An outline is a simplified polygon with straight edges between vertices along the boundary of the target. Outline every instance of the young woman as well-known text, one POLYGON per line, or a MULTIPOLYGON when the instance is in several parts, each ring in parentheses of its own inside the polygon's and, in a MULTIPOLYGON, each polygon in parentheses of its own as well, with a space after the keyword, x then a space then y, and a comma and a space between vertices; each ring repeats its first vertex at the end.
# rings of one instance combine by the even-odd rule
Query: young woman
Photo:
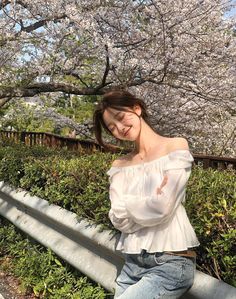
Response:
POLYGON ((119 140, 128 140, 134 142, 134 150, 128 154, 115 160, 107 173, 109 175, 111 208, 109 212, 109 217, 114 227, 121 231, 121 236, 116 249, 121 251, 125 258, 125 263, 116 281, 115 299, 139 299, 178 298, 192 286, 193 282, 196 264, 196 255, 193 248, 199 245, 198 240, 186 214, 185 208, 182 204, 185 199, 185 188, 190 175, 193 158, 189 150, 188 143, 186 139, 180 137, 170 138, 162 136, 155 132, 148 123, 148 118, 145 103, 126 91, 111 91, 105 94, 94 113, 94 125, 96 138, 101 145, 106 146, 102 138, 102 128, 119 140))

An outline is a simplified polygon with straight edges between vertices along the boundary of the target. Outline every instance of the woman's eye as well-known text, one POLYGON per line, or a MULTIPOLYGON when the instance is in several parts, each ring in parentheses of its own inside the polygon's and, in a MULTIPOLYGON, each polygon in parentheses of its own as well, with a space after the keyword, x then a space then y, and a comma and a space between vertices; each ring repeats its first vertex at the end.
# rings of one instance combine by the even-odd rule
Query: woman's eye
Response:
POLYGON ((124 114, 121 114, 123 115, 119 116, 118 120, 120 121, 123 120, 124 116, 124 114))
POLYGON ((110 127, 109 129, 112 133, 114 131, 115 127, 110 127))

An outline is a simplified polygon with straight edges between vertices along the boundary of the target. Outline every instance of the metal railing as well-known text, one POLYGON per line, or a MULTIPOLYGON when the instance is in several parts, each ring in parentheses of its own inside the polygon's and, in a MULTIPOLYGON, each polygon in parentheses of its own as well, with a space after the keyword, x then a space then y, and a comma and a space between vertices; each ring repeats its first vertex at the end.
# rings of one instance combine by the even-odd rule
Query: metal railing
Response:
MULTIPOLYGON (((30 196, 25 190, 15 190, 4 183, 0 181, 0 214, 11 222, 20 229, 45 246, 51 248, 55 253, 77 269, 101 285, 107 290, 112 291, 115 286, 115 278, 120 271, 124 262, 123 257, 120 253, 115 250, 119 235, 107 230, 100 233, 100 227, 90 223, 83 219, 78 219, 77 215, 58 206, 51 205, 45 200, 34 196, 30 196)), ((181 298, 186 299, 236 299, 236 288, 199 271, 196 271, 195 281, 191 289, 181 298)))

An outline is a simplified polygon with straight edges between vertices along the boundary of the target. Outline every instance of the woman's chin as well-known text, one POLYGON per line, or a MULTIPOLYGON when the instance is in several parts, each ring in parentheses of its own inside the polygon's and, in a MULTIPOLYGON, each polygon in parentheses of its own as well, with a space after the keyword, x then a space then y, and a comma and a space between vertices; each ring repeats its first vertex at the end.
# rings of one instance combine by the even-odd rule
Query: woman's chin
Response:
POLYGON ((137 138, 138 137, 132 134, 131 134, 127 136, 122 140, 124 140, 132 142, 136 141, 137 138))

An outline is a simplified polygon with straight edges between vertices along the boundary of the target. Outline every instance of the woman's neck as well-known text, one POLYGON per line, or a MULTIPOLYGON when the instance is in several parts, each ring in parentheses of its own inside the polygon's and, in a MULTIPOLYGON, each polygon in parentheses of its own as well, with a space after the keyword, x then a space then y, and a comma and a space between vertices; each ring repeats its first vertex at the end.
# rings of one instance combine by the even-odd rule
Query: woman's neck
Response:
POLYGON ((161 149, 164 143, 164 139, 166 138, 156 133, 146 122, 142 121, 141 126, 140 134, 135 142, 135 152, 140 155, 143 156, 147 156, 150 151, 154 148, 156 149, 160 148, 161 149))

